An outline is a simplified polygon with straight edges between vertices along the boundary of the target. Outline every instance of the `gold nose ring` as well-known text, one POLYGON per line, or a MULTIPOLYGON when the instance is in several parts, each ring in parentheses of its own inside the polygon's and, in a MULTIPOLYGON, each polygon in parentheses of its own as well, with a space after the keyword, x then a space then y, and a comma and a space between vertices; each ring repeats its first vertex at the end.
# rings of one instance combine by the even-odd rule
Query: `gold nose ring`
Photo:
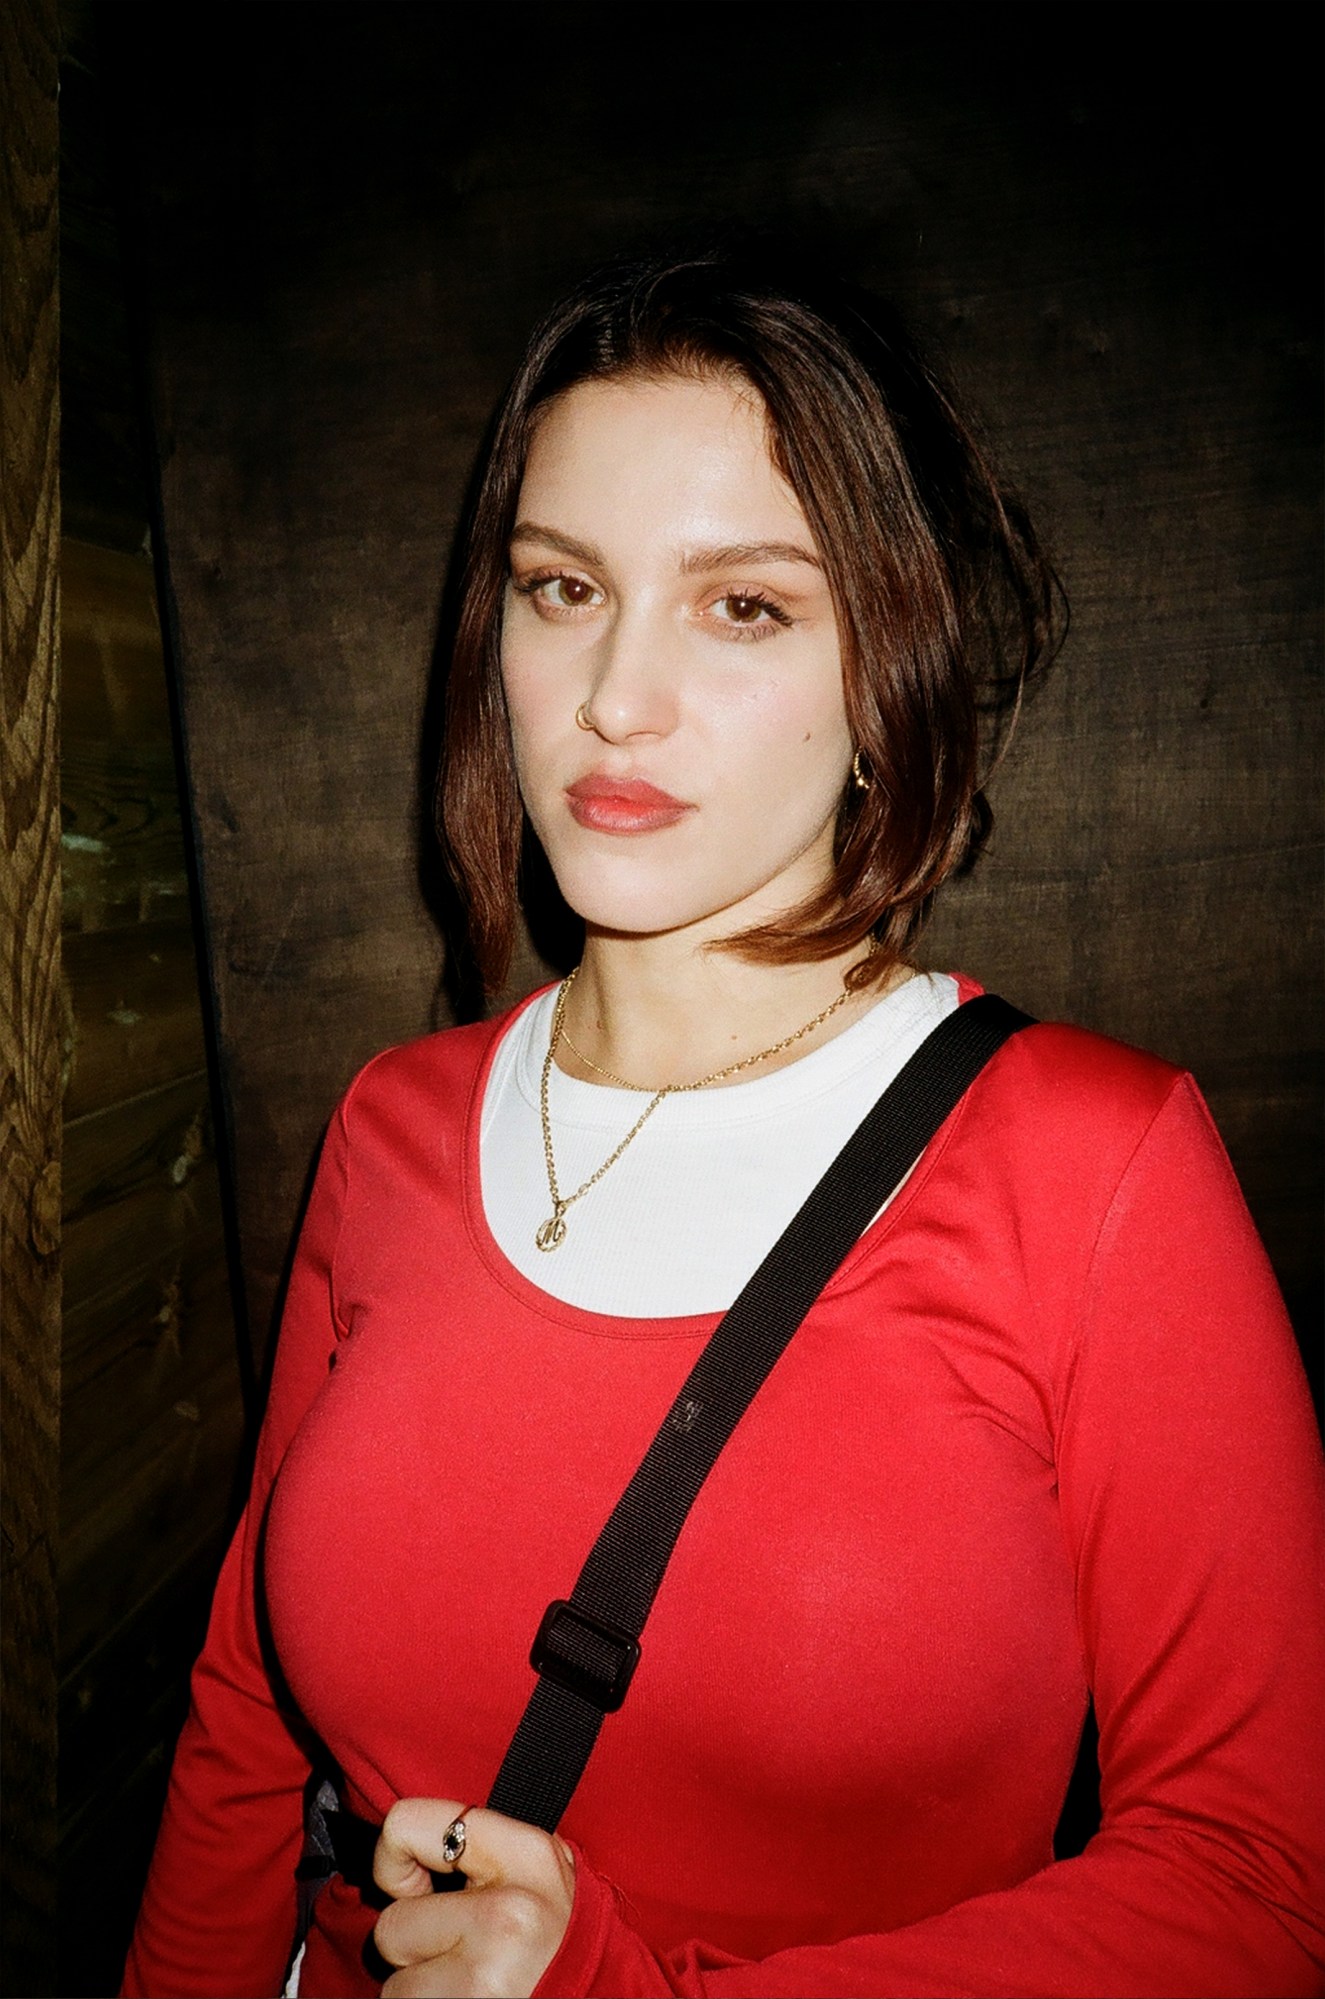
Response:
POLYGON ((587 712, 587 703, 581 703, 575 714, 575 720, 578 727, 587 732, 592 732, 594 725, 587 712))

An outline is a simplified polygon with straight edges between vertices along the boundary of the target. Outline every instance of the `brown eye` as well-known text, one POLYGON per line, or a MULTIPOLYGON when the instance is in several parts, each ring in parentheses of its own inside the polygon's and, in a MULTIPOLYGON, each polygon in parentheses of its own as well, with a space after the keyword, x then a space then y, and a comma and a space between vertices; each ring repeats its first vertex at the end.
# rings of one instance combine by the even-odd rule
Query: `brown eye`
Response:
POLYGON ((593 594, 593 587, 581 578, 570 576, 564 576, 558 579, 558 594, 562 602, 571 606, 578 606, 588 601, 593 594))
POLYGON ((724 601, 730 619, 737 624, 748 624, 756 622, 766 607, 761 599, 736 593, 727 597, 724 601))

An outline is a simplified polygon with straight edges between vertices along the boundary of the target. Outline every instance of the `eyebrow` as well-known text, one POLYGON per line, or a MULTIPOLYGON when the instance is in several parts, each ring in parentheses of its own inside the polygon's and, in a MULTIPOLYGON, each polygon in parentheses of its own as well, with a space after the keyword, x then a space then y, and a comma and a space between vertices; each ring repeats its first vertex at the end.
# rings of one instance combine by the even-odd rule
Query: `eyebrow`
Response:
POLYGON ((605 559, 602 551, 591 545, 552 529, 530 522, 518 522, 512 531, 510 545, 532 542, 548 546, 590 567, 605 567, 605 559))
MULTIPOLYGON (((815 554, 798 544, 785 542, 757 542, 703 546, 689 551, 682 557, 681 568, 684 575, 702 574, 721 569, 759 563, 796 562, 819 570, 821 566, 815 554)), ((574 537, 532 522, 518 522, 512 532, 510 544, 540 543, 591 567, 605 568, 606 560, 601 550, 574 537)))
POLYGON ((814 553, 797 544, 782 542, 760 542, 719 545, 694 549, 683 557, 681 566, 683 574, 690 575, 749 564, 797 562, 818 569, 822 567, 814 553))

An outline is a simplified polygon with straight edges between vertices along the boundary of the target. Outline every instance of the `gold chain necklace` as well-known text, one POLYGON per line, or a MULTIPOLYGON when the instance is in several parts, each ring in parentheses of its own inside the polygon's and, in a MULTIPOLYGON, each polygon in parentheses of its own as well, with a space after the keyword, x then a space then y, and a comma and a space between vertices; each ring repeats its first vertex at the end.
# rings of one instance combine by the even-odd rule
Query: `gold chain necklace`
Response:
POLYGON ((540 1110, 545 1161, 553 1212, 535 1233, 537 1248, 549 1252, 559 1247, 567 1235, 566 1211, 604 1177, 626 1150, 666 1096, 696 1091, 747 1069, 787 1049, 822 1025, 846 1003, 853 991, 847 987, 811 1020, 763 1051, 719 1068, 692 1082, 664 1086, 652 1092, 644 1111, 604 1162, 575 1191, 565 1196, 560 1193, 555 1164, 549 1110, 549 1082, 556 1051, 563 1038, 579 1061, 618 1087, 644 1094, 646 1087, 623 1080, 583 1055, 565 1032, 565 1013, 570 991, 579 970, 577 966, 563 982, 556 1001, 547 1052, 542 1068, 540 1086, 540 1110))

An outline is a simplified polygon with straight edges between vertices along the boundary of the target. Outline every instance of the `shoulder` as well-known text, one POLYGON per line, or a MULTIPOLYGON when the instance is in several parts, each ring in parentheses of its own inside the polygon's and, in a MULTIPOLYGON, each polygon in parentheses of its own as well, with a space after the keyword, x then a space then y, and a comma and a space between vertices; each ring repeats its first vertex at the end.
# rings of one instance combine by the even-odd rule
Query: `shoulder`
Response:
POLYGON ((1180 1067, 1160 1057, 1104 1035, 1064 1022, 1037 1022, 1011 1038, 991 1076, 1002 1090, 1019 1096, 1043 1112, 1052 1109, 1058 1119, 1088 1121, 1092 1129, 1117 1127, 1121 1133, 1148 1125, 1186 1076, 1180 1067))
POLYGON ((972 1147, 991 1181, 1015 1189, 1042 1214, 1047 1210, 1073 1216, 1077 1225, 1106 1211, 1137 1157, 1154 1151, 1158 1134, 1179 1131, 1181 1151, 1223 1158, 1222 1149, 1193 1079, 1178 1065, 1104 1035, 1062 1022, 1037 1022, 1012 1036, 971 1089, 958 1126, 962 1150, 972 1147))
MULTIPOLYGON (((1140 1117, 1148 1122, 1188 1071, 1142 1048, 1060 1019, 1035 1019, 1007 1042, 984 1074, 994 1094, 1014 1090, 1033 1106, 1056 1102, 1063 1111, 1131 1122, 1140 1117)), ((963 972, 952 972, 959 1003, 977 998, 986 990, 963 972)))
POLYGON ((1224 1147, 1192 1075, 1172 1062, 1095 1032, 1055 1021, 1033 1024, 1012 1036, 977 1080, 952 1125, 936 1186, 985 1238, 984 1253, 996 1268, 1019 1272, 1043 1324, 1075 1327, 1091 1287, 1106 1270, 1112 1286, 1154 1285, 1157 1266, 1177 1263, 1197 1243, 1209 1269, 1236 1266, 1259 1272, 1264 1260, 1224 1147))
MULTIPOLYGON (((1058 1119, 1085 1119, 1093 1128, 1116 1126, 1120 1132, 1147 1125, 1178 1087, 1192 1080, 1181 1067, 1154 1054, 1070 1022, 1035 1020, 1007 1042, 981 1079, 985 1095, 998 1103, 1001 1114, 1044 1115, 1052 1111, 1058 1119)), ((964 973, 953 973, 960 1003, 979 996, 985 989, 964 973)))

